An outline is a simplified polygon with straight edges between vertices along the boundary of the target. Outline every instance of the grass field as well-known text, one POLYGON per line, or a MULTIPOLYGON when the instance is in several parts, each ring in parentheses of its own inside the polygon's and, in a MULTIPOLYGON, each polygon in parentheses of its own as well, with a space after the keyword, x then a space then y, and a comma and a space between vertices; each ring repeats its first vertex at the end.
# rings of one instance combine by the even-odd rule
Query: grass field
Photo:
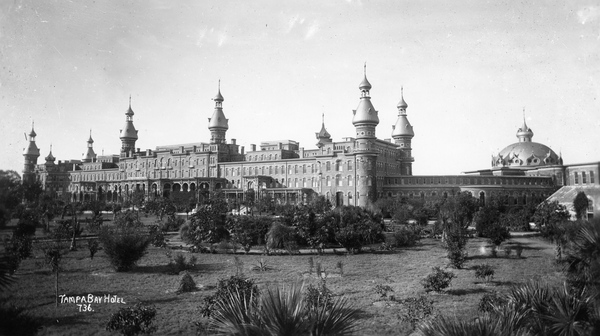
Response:
MULTIPOLYGON (((448 260, 439 240, 423 239, 416 247, 401 249, 385 254, 368 253, 353 255, 287 255, 275 256, 232 254, 194 254, 198 259, 198 263, 191 273, 200 290, 190 293, 176 294, 181 275, 169 275, 167 251, 177 251, 151 247, 132 272, 115 273, 102 250, 91 261, 85 244, 80 242, 78 251, 68 253, 63 260, 63 271, 60 275, 59 293, 69 296, 116 295, 130 305, 141 301, 155 306, 157 311, 157 335, 194 335, 196 331, 195 322, 201 320, 199 309, 205 296, 213 294, 218 280, 236 274, 235 255, 243 262, 244 275, 255 280, 259 287, 302 279, 307 283, 317 283, 317 279, 308 274, 309 257, 314 258, 315 265, 319 261, 328 273, 327 286, 337 295, 344 295, 362 311, 361 335, 410 335, 409 325, 398 318, 398 305, 373 304, 380 300, 374 289, 377 284, 388 285, 394 290, 393 295, 399 299, 425 294, 420 282, 435 266, 446 267, 448 260), (265 272, 255 272, 250 269, 262 259, 273 269, 265 272), (340 275, 336 265, 340 260, 344 265, 344 274, 340 275)), ((501 251, 498 258, 489 257, 483 250, 486 244, 483 239, 471 238, 468 243, 469 258, 463 270, 451 269, 457 276, 444 294, 426 294, 434 303, 436 313, 470 319, 476 315, 478 302, 486 292, 507 290, 513 285, 538 277, 551 283, 562 282, 562 276, 554 264, 554 250, 552 245, 535 237, 518 237, 504 243, 509 245, 518 242, 525 248, 522 258, 506 257, 501 251), (473 265, 487 263, 496 267, 496 275, 492 283, 483 283, 474 276, 473 265)), ((16 305, 29 307, 30 314, 46 318, 40 335, 110 335, 104 328, 110 315, 125 305, 114 303, 91 304, 92 312, 81 312, 75 303, 54 304, 54 276, 44 267, 42 253, 36 249, 35 258, 25 260, 17 272, 18 281, 12 286, 8 294, 16 305)))

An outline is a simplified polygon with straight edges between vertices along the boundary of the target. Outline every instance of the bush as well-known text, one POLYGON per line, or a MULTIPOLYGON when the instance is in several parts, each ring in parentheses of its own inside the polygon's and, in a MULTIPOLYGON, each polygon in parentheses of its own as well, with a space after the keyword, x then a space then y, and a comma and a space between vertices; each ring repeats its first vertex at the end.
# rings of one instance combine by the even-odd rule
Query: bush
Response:
POLYGON ((126 336, 135 335, 142 333, 148 334, 154 332, 157 328, 151 324, 156 315, 156 311, 154 307, 150 307, 139 303, 132 307, 122 308, 111 316, 109 322, 107 323, 106 330, 111 331, 117 331, 126 336))
POLYGON ((408 322, 411 326, 414 329, 418 323, 428 320, 432 316, 433 312, 433 302, 429 300, 424 296, 417 297, 412 297, 404 299, 399 301, 402 306, 402 309, 400 315, 401 320, 408 322))
MULTIPOLYGON (((174 258, 171 259, 168 265, 170 275, 171 274, 178 274, 183 271, 192 270, 196 265, 197 260, 195 256, 191 255, 188 262, 185 257, 183 253, 176 253, 174 258)), ((167 252, 167 256, 171 258, 171 254, 167 252)))
POLYGON ((305 300, 308 310, 315 310, 321 308, 330 309, 333 304, 333 294, 331 290, 327 288, 325 280, 321 279, 320 284, 317 286, 311 284, 306 287, 305 296, 305 300))
POLYGON ((90 255, 90 259, 93 259, 94 255, 95 255, 99 248, 99 245, 98 240, 93 239, 89 239, 87 242, 90 255))
MULTIPOLYGON (((393 292, 393 289, 388 285, 383 285, 379 284, 375 287, 375 291, 379 296, 380 294, 380 299, 387 299, 388 295, 389 292, 393 292)), ((393 296, 390 296, 390 299, 393 300, 393 296)))
POLYGON ((182 277, 180 281, 180 284, 177 293, 191 292, 195 290, 196 290, 196 285, 191 275, 186 271, 182 277))
POLYGON ((166 244, 166 240, 163 232, 159 227, 159 226, 155 224, 156 225, 151 225, 149 228, 149 233, 151 241, 151 244, 156 247, 163 248, 167 246, 166 244))
POLYGON ((288 244, 291 242, 295 242, 295 229, 292 227, 283 224, 279 222, 274 222, 271 226, 267 234, 267 243, 268 247, 272 249, 279 248, 285 248, 287 243, 288 244))
POLYGON ((507 298, 499 293, 494 291, 494 292, 485 294, 480 301, 478 306, 479 312, 487 313, 491 312, 507 303, 507 298))
POLYGON ((448 230, 445 243, 445 246, 447 250, 447 257, 449 258, 451 265, 458 269, 461 269, 465 262, 467 257, 467 253, 465 250, 466 242, 467 242, 462 229, 456 227, 448 230))
POLYGON ((491 281, 491 279, 493 279, 495 272, 492 266, 488 264, 485 264, 481 265, 477 265, 473 268, 476 270, 475 277, 479 279, 483 279, 487 282, 491 281))
POLYGON ((450 286, 450 284, 455 275, 453 272, 445 271, 438 267, 433 267, 433 273, 430 274, 424 279, 421 282, 426 292, 434 291, 436 292, 440 292, 450 286))
POLYGON ((394 240, 393 247, 410 247, 416 245, 417 241, 421 239, 420 233, 420 229, 418 228, 406 227, 402 227, 394 233, 393 238, 394 236, 394 240))
POLYGON ((0 320, 0 335, 36 335, 39 328, 43 325, 43 320, 40 318, 29 314, 25 308, 19 307, 7 302, 0 302, 0 316, 3 316, 0 320))
POLYGON ((111 230, 104 227, 99 236, 99 238, 102 244, 111 264, 117 272, 122 272, 130 270, 134 267, 137 261, 143 257, 150 242, 150 237, 139 232, 128 230, 111 230))
POLYGON ((485 233, 485 237, 489 238, 489 243, 497 246, 506 240, 510 238, 510 233, 508 228, 498 223, 498 224, 493 225, 486 229, 484 233, 485 233))
POLYGON ((255 299, 259 293, 258 288, 255 284, 254 280, 248 279, 238 275, 234 275, 227 279, 221 279, 218 281, 216 293, 214 295, 206 297, 204 299, 203 307, 201 307, 201 313, 203 317, 210 317, 215 310, 218 302, 224 303, 231 298, 233 294, 238 294, 248 302, 253 298, 255 299))

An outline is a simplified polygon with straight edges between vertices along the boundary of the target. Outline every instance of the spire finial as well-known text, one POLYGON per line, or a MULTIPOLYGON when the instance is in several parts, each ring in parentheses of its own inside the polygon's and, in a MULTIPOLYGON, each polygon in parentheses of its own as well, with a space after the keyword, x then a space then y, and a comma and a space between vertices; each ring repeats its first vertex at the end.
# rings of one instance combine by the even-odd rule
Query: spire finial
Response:
POLYGON ((52 142, 50 145, 50 154, 52 151, 52 142))
POLYGON ((367 63, 365 60, 364 65, 364 75, 366 78, 366 65, 367 67, 366 63, 367 63))
POLYGON ((129 100, 129 108, 131 108, 131 95, 130 93, 129 100))
POLYGON ((218 90, 220 93, 220 83, 221 81, 219 77, 218 84, 218 90))
POLYGON ((324 113, 322 113, 322 124, 324 124, 324 113))

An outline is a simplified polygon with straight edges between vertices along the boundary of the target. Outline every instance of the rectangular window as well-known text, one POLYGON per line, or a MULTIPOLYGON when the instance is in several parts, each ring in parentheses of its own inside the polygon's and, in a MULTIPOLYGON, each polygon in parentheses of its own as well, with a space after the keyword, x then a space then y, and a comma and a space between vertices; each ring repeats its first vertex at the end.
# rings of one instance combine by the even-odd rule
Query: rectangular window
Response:
POLYGON ((574 182, 575 186, 576 184, 580 184, 579 183, 578 173, 576 172, 574 172, 574 182))
POLYGON ((594 172, 592 171, 588 172, 590 173, 590 183, 595 183, 594 174, 594 172))
POLYGON ((586 172, 585 172, 580 173, 582 174, 582 183, 584 184, 588 183, 587 182, 586 172))

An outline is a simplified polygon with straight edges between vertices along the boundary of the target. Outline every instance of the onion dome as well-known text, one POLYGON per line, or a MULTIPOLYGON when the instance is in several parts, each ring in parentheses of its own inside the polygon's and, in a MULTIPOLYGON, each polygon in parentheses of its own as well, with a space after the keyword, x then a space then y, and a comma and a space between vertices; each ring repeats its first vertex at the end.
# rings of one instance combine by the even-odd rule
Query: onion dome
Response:
POLYGON ((137 136, 138 131, 135 128, 133 124, 133 117, 134 113, 131 107, 131 97, 130 95, 129 103, 129 107, 125 114, 126 116, 126 123, 120 133, 120 138, 123 139, 133 139, 137 140, 138 138, 138 134, 137 136))
POLYGON ((37 135, 34 129, 33 122, 32 125, 32 129, 30 133, 29 134, 29 142, 27 148, 25 148, 23 155, 28 155, 35 156, 39 157, 40 153, 39 149, 36 144, 35 142, 35 138, 37 135))
POLYGON ((401 99, 397 106, 399 113, 398 118, 395 125, 392 126, 393 130, 392 135, 393 138, 402 137, 414 137, 414 132, 412 126, 408 120, 406 110, 408 106, 403 97, 403 88, 401 88, 401 99))
POLYGON ((220 91, 220 80, 219 82, 219 86, 217 95, 213 99, 215 102, 215 108, 212 117, 208 119, 209 123, 209 130, 217 129, 226 130, 228 129, 228 119, 226 119, 223 112, 222 103, 224 99, 220 91))
POLYGON ((518 138, 520 142, 530 142, 534 134, 531 128, 528 127, 524 117, 523 121, 523 125, 518 130, 516 135, 518 138))
POLYGON ((408 106, 403 97, 403 86, 401 89, 401 99, 397 106, 397 107, 399 110, 406 109, 408 106))
POLYGON ((375 126, 379 123, 378 113, 375 109, 371 102, 370 97, 370 92, 369 92, 372 87, 368 81, 366 77, 366 63, 365 67, 364 80, 360 83, 359 88, 361 91, 361 95, 359 103, 357 109, 353 111, 354 115, 352 122, 355 126, 361 124, 371 124, 375 126))
POLYGON ((359 85, 359 89, 362 91, 367 91, 371 89, 372 87, 370 83, 367 79, 366 74, 365 75, 363 79, 359 85))
POLYGON ((50 147, 50 151, 48 155, 48 156, 45 157, 46 165, 53 165, 56 158, 53 156, 52 151, 52 144, 50 147))

